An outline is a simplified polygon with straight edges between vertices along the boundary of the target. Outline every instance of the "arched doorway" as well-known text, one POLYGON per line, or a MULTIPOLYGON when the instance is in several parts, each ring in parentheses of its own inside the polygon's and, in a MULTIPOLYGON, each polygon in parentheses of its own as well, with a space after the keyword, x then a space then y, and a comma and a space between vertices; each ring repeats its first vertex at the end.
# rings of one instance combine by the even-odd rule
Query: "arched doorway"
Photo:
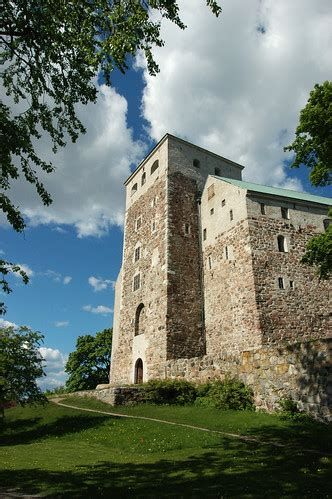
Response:
POLYGON ((138 358, 135 364, 135 375, 134 382, 135 384, 139 384, 143 382, 143 363, 142 359, 138 358))

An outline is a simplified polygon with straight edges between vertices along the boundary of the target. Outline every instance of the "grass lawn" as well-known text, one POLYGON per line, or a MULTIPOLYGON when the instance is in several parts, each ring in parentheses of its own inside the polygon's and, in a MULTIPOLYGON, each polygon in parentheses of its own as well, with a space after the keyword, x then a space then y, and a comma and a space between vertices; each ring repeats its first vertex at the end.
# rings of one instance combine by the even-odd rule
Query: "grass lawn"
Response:
POLYGON ((216 410, 197 407, 153 406, 139 406, 128 408, 114 408, 92 399, 68 398, 66 403, 109 411, 123 412, 191 424, 224 431, 250 435, 262 439, 266 443, 247 442, 218 434, 142 420, 126 419, 60 407, 53 404, 7 410, 5 426, 0 435, 0 498, 5 490, 18 489, 26 493, 47 495, 51 497, 197 497, 279 497, 326 498, 332 489, 331 450, 331 427, 323 425, 285 422, 273 415, 216 410), (273 441, 287 443, 286 447, 274 447, 273 441), (321 450, 321 454, 307 453, 306 448, 321 450))

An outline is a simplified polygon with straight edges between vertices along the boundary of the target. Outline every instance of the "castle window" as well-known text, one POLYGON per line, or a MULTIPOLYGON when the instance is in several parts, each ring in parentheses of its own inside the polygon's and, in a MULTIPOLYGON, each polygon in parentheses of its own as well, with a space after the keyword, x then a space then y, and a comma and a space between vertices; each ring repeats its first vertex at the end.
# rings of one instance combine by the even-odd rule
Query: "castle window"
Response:
POLYGON ((193 162, 193 166, 197 168, 200 168, 200 161, 198 159, 194 159, 193 162))
POLYGON ((205 229, 207 228, 203 229, 203 240, 205 241, 207 237, 207 229, 205 229))
POLYGON ((284 286, 284 279, 281 277, 279 277, 278 280, 278 285, 279 289, 285 289, 284 286))
POLYGON ((151 230, 153 234, 156 230, 156 222, 154 219, 151 224, 151 230))
POLYGON ((284 207, 281 207, 281 215, 283 219, 289 219, 289 212, 288 208, 284 207))
POLYGON ((152 201, 151 206, 154 207, 157 205, 157 197, 155 196, 152 201))
POLYGON ((184 230, 185 234, 188 235, 190 234, 190 225, 189 223, 185 223, 184 230))
POLYGON ((135 317, 135 336, 139 335, 144 333, 144 326, 145 312, 145 308, 143 303, 139 304, 139 305, 136 310, 135 317))
POLYGON ((131 190, 131 196, 135 194, 137 192, 138 186, 136 182, 132 187, 131 190))
POLYGON ((287 248, 286 239, 283 235, 279 235, 277 238, 278 250, 280 252, 287 252, 287 248))
POLYGON ((214 188, 214 184, 213 184, 209 186, 208 189, 208 200, 210 200, 215 194, 214 188))
POLYGON ((155 160, 151 168, 151 175, 156 171, 159 166, 159 161, 157 160, 155 160))
POLYGON ((266 213, 266 208, 264 203, 260 203, 260 210, 262 215, 265 215, 266 213))
POLYGON ((134 375, 134 383, 137 384, 141 384, 143 381, 143 363, 142 359, 138 358, 135 364, 134 375))
POLYGON ((215 168, 215 174, 216 176, 220 176, 221 175, 221 171, 220 168, 215 168))
POLYGON ((137 262, 140 258, 140 246, 138 246, 135 250, 134 261, 137 262))
POLYGON ((234 219, 233 214, 233 210, 230 210, 229 214, 230 216, 230 221, 233 221, 233 217, 234 219))
POLYGON ((210 255, 208 258, 208 266, 211 271, 212 268, 212 259, 210 255))
POLYGON ((136 230, 139 230, 142 224, 142 218, 140 215, 136 220, 136 230))
POLYGON ((133 291, 135 291, 139 289, 140 287, 140 274, 138 274, 134 276, 133 285, 133 291))
POLYGON ((289 283, 289 285, 290 289, 294 289, 294 281, 290 280, 289 283))
POLYGON ((226 201, 224 198, 221 203, 221 206, 224 207, 226 203, 226 201))
POLYGON ((210 215, 213 215, 214 213, 214 208, 211 208, 210 211, 210 215))
POLYGON ((146 180, 146 175, 145 171, 142 175, 141 180, 141 185, 143 186, 145 184, 146 180))
POLYGON ((229 253, 228 248, 229 247, 225 246, 225 259, 228 260, 229 258, 229 253))

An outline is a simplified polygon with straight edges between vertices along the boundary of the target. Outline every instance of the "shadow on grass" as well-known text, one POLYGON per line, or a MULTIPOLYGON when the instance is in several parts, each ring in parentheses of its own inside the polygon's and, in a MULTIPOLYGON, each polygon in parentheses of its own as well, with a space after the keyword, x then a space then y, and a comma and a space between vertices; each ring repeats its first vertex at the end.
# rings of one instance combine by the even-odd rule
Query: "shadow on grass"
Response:
MULTIPOLYGON (((0 438, 0 446, 6 446, 27 444, 52 437, 59 437, 80 432, 90 428, 94 428, 103 425, 105 422, 110 420, 110 416, 96 416, 77 415, 73 416, 62 416, 51 422, 40 425, 37 423, 43 418, 23 419, 6 423, 4 429, 5 433, 0 438), (28 427, 35 425, 32 429, 28 427)), ((111 419, 118 419, 116 416, 111 419)))
POLYGON ((165 459, 156 462, 124 463, 101 461, 93 465, 77 466, 73 471, 49 471, 37 469, 0 472, 0 481, 3 491, 17 487, 26 494, 42 493, 51 497, 69 497, 74 498, 85 497, 198 497, 203 495, 208 497, 279 497, 324 498, 328 496, 332 486, 328 468, 328 460, 317 456, 309 456, 302 450, 278 449, 269 445, 259 446, 255 443, 246 443, 224 437, 221 450, 210 452, 200 452, 199 455, 177 460, 165 459))

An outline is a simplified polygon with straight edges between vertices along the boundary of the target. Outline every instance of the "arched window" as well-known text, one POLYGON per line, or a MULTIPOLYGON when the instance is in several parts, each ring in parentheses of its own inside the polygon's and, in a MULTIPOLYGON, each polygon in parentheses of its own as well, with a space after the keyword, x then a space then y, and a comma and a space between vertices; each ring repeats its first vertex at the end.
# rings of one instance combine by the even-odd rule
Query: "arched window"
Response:
POLYGON ((194 159, 193 162, 193 166, 197 168, 200 168, 200 161, 198 159, 194 159))
POLYGON ((135 336, 139 335, 144 333, 144 326, 145 312, 145 308, 143 303, 142 303, 137 307, 135 315, 135 336))
POLYGON ((159 161, 157 160, 155 160, 151 168, 151 175, 156 171, 159 166, 159 161))
POLYGON ((279 252, 287 252, 287 248, 286 239, 283 235, 279 235, 277 238, 278 248, 279 252))
POLYGON ((137 192, 138 186, 136 182, 132 187, 131 191, 131 195, 132 195, 137 192))
POLYGON ((142 359, 138 358, 135 364, 135 370, 134 383, 137 384, 141 384, 143 381, 143 363, 142 359))

